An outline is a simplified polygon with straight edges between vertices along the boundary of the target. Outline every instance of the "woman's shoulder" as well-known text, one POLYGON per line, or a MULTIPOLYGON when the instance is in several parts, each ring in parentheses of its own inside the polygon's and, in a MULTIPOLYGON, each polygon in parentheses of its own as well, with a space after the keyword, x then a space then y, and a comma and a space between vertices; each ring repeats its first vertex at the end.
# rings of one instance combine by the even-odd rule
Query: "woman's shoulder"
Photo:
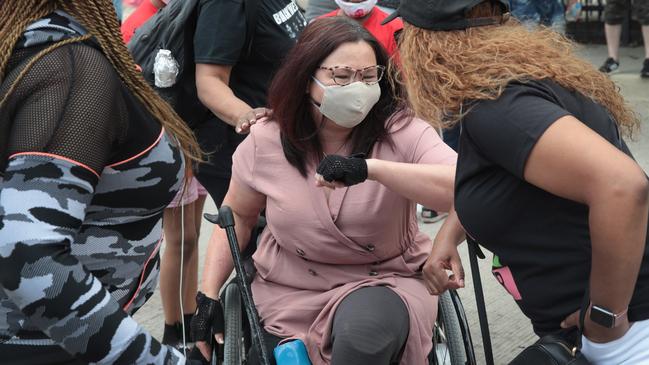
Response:
POLYGON ((39 73, 46 77, 58 76, 68 78, 72 84, 78 87, 86 87, 90 89, 97 88, 97 85, 103 85, 100 89, 113 92, 115 88, 122 86, 121 80, 116 70, 104 53, 93 45, 83 42, 75 42, 68 44, 62 45, 48 53, 45 54, 36 61, 39 65, 39 68, 30 70, 31 77, 39 73))
POLYGON ((463 119, 466 123, 481 122, 487 121, 497 117, 501 119, 514 113, 529 105, 542 105, 549 103, 562 106, 561 96, 568 91, 550 79, 530 80, 514 80, 509 82, 503 89, 498 96, 492 99, 473 100, 466 103, 465 106, 466 113, 463 119))
POLYGON ((250 134, 254 140, 255 144, 259 147, 262 146, 267 148, 280 147, 281 149, 280 130, 279 125, 276 121, 272 120, 268 120, 259 122, 251 126, 250 130, 250 134))
POLYGON ((386 122, 386 127, 389 135, 393 138, 406 138, 419 136, 429 129, 434 129, 431 123, 415 116, 413 111, 406 110, 404 111, 399 111, 392 115, 386 122))
POLYGON ((405 162, 409 162, 413 161, 416 151, 424 145, 441 143, 439 135, 433 126, 428 122, 415 116, 413 112, 409 111, 407 112, 399 112, 394 115, 388 120, 387 131, 388 131, 387 138, 381 143, 377 147, 382 150, 396 157, 398 161, 405 162))

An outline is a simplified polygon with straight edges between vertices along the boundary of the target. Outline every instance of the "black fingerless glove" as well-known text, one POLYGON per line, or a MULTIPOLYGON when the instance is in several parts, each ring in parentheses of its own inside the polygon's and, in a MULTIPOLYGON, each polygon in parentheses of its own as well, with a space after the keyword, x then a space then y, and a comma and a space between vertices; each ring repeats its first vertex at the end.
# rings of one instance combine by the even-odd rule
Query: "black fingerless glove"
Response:
POLYGON ((355 154, 348 157, 337 155, 328 155, 322 160, 317 169, 317 173, 323 176, 324 179, 329 182, 335 181, 342 182, 344 185, 349 186, 360 183, 366 180, 368 176, 368 169, 364 154, 355 154))
POLYGON ((224 312, 220 301, 209 298, 206 295, 199 291, 196 297, 197 309, 191 321, 190 331, 192 341, 205 341, 209 343, 213 334, 219 333, 223 333, 224 327, 224 312))

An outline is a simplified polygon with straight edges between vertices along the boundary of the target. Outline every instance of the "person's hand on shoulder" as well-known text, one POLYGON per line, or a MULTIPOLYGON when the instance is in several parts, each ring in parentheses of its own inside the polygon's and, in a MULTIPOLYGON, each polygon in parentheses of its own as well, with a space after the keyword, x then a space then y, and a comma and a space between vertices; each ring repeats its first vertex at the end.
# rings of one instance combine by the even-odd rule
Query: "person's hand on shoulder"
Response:
POLYGON ((245 113, 239 117, 236 123, 235 131, 240 134, 244 134, 249 133, 250 127, 256 123, 260 122, 264 122, 272 117, 272 110, 262 107, 258 108, 255 108, 245 113))

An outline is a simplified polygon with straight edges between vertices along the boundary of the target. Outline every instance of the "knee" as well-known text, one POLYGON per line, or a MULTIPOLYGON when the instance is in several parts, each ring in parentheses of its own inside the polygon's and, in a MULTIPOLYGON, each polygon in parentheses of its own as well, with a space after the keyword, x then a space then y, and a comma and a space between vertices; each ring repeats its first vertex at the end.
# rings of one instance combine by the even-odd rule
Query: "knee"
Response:
POLYGON ((198 239, 197 235, 193 232, 185 232, 184 238, 184 242, 182 244, 182 248, 184 257, 187 258, 191 256, 197 249, 198 239))
POLYGON ((165 235, 165 243, 166 245, 165 250, 174 255, 180 255, 181 251, 185 258, 187 258, 194 253, 197 249, 198 240, 197 235, 195 232, 185 230, 182 241, 180 232, 174 235, 165 235))
POLYGON ((348 301, 343 301, 335 316, 332 331, 332 341, 333 351, 345 358, 361 358, 365 359, 394 358, 400 351, 408 336, 409 330, 409 314, 405 305, 399 297, 389 289, 380 287, 362 290, 351 294, 348 301))
POLYGON ((376 325, 377 320, 372 323, 355 324, 350 323, 337 330, 332 337, 332 349, 334 353, 342 354, 346 357, 357 358, 373 358, 377 357, 382 358, 386 356, 391 357, 392 353, 399 350, 402 344, 402 339, 396 334, 387 332, 385 326, 376 325))

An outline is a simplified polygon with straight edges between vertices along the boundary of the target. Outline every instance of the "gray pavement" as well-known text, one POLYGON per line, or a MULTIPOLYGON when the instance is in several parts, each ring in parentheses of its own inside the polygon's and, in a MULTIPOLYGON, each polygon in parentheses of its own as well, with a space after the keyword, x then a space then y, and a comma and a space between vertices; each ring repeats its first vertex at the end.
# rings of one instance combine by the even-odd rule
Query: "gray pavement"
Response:
MULTIPOLYGON (((521 349, 535 341, 535 336, 531 330, 529 320, 521 314, 512 298, 492 277, 490 271, 490 260, 481 260, 480 267, 487 305, 489 323, 496 364, 505 364, 514 357, 521 349)), ((620 71, 612 77, 619 85, 624 95, 642 117, 643 127, 641 132, 629 145, 636 158, 645 171, 649 171, 649 134, 647 130, 649 122, 649 80, 640 80, 639 73, 644 56, 642 48, 623 48, 621 52, 621 64, 620 71)), ((469 321, 479 365, 484 363, 481 338, 468 260, 466 245, 462 245, 461 250, 467 275, 467 288, 459 292, 469 321)), ((160 298, 159 290, 135 316, 136 320, 143 325, 156 337, 161 339, 164 320, 160 298)), ((580 53, 598 67, 606 57, 606 50, 604 46, 581 46, 580 53)), ((211 230, 211 225, 204 220, 200 241, 200 267, 202 271, 202 262, 211 230)), ((442 224, 421 224, 421 229, 433 237, 442 224)), ((206 211, 212 212, 216 209, 212 201, 206 203, 206 211)))

